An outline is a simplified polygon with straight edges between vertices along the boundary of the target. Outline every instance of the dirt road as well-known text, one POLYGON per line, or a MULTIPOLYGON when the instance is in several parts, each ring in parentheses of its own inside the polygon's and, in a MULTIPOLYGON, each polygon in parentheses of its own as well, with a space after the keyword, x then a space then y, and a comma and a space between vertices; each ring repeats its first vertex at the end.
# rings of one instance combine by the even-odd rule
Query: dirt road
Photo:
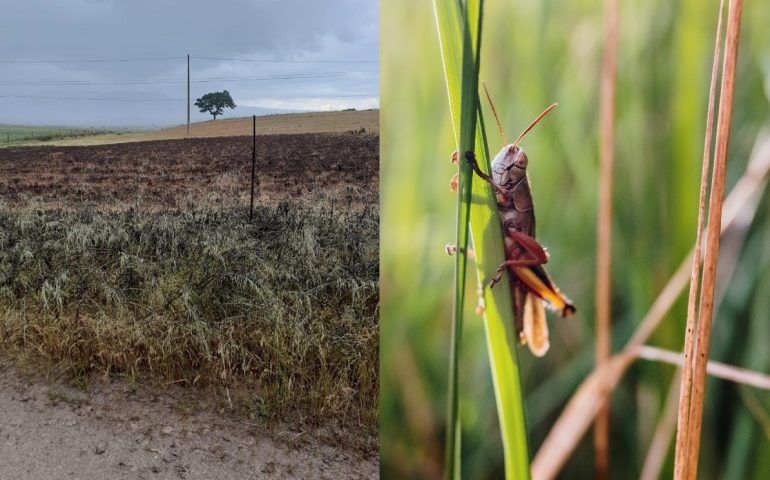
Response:
POLYGON ((292 478, 365 479, 378 477, 378 460, 376 456, 331 445, 316 434, 283 428, 270 429, 233 420, 211 413, 185 414, 180 406, 186 403, 184 390, 166 389, 161 393, 125 382, 93 384, 84 389, 19 375, 15 367, 0 362, 0 477, 7 480, 60 479, 284 479, 292 478))

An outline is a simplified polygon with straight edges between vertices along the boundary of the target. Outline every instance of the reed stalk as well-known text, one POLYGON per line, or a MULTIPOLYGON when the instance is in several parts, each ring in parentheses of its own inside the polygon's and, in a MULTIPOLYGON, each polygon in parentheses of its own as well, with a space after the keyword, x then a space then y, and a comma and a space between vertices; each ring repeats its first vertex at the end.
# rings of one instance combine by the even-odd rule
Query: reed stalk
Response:
MULTIPOLYGON (((612 194, 614 159, 614 102, 615 98, 618 42, 618 9, 617 0, 607 0, 605 23, 606 34, 605 47, 601 76, 600 99, 600 131, 599 135, 600 153, 599 194, 597 232, 596 305, 596 342, 595 361, 598 368, 602 367, 609 361, 611 350, 611 262, 612 240, 612 194)), ((609 478, 609 431, 610 413, 608 401, 598 412, 594 428, 595 466, 595 479, 605 479, 609 478)))

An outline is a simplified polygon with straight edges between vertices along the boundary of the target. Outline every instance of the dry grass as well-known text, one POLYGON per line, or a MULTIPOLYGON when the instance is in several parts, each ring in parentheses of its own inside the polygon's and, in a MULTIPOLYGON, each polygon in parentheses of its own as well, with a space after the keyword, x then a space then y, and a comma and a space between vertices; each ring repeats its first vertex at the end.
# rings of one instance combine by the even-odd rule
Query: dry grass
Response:
POLYGON ((274 418, 299 412, 313 421, 334 419, 373 432, 377 424, 378 299, 378 211, 375 206, 350 215, 324 202, 256 208, 254 222, 246 222, 242 211, 220 210, 156 213, 136 210, 119 213, 102 213, 94 206, 69 211, 0 211, 0 344, 8 351, 64 370, 74 377, 100 372, 198 385, 225 387, 251 386, 246 408, 255 417, 274 418))
MULTIPOLYGON (((549 432, 532 462, 532 479, 543 480, 555 478, 575 449, 618 380, 636 357, 640 347, 646 342, 687 285, 692 259, 692 251, 683 261, 656 299, 630 339, 619 353, 614 355, 604 367, 597 369, 583 381, 549 432)), ((736 224, 740 213, 751 218, 756 210, 758 196, 765 188, 770 170, 770 137, 764 136, 758 139, 757 147, 744 175, 740 178, 724 203, 724 211, 719 232, 723 233, 736 224)))
MULTIPOLYGON (((770 390, 770 376, 763 373, 737 367, 714 361, 707 361, 707 373, 711 376, 750 386, 761 389, 770 390)), ((638 357, 648 360, 661 362, 675 365, 681 368, 684 362, 680 353, 667 350, 655 347, 643 346, 638 349, 638 357)))
MULTIPOLYGON (((605 478, 608 471, 607 400, 628 367, 637 357, 683 365, 679 404, 675 470, 675 479, 696 479, 706 377, 707 373, 737 382, 762 388, 770 387, 770 378, 758 373, 708 361, 708 351, 714 307, 717 258, 721 233, 734 218, 736 199, 728 199, 727 215, 723 216, 724 189, 728 146, 732 112, 742 5, 742 0, 730 1, 710 200, 703 265, 703 282, 696 319, 695 303, 697 299, 701 244, 708 172, 721 32, 721 4, 720 8, 708 111, 696 245, 692 256, 683 262, 624 349, 613 357, 609 357, 609 286, 610 210, 612 159, 612 106, 614 54, 612 40, 616 20, 616 5, 610 0, 608 4, 608 41, 602 75, 601 164, 597 290, 597 366, 572 397, 542 445, 532 464, 532 476, 538 479, 554 478, 595 417, 597 426, 595 434, 596 460, 596 478, 605 478), (684 287, 692 264, 684 359, 676 353, 642 345, 684 287)), ((735 189, 735 196, 748 202, 754 191, 753 187, 763 188, 767 172, 767 159, 755 158, 750 162, 748 170, 735 189), (748 183, 758 172, 757 165, 764 165, 759 179, 753 185, 748 183), (752 193, 740 192, 751 189, 752 193)), ((672 427, 665 417, 659 426, 646 469, 646 475, 658 470, 672 427)), ((673 392, 671 393, 666 418, 673 419, 673 392)), ((767 152, 759 148, 758 158, 767 152)))

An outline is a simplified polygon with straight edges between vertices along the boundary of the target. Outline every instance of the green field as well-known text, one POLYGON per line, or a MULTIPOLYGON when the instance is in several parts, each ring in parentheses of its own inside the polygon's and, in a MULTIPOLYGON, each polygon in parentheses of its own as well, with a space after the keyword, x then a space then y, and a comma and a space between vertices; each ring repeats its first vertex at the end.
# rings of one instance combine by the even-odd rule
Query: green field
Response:
POLYGON ((16 125, 0 124, 0 146, 7 146, 46 141, 106 134, 121 134, 135 130, 117 128, 75 127, 16 125))

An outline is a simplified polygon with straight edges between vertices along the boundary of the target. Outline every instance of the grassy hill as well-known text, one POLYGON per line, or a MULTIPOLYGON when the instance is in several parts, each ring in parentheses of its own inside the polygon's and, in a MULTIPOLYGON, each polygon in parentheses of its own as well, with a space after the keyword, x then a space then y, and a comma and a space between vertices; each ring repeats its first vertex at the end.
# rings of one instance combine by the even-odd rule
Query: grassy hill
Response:
MULTIPOLYGON (((52 127, 39 127, 7 126, 15 132, 24 133, 21 137, 11 135, 11 145, 44 145, 77 146, 189 138, 233 136, 252 135, 252 117, 240 117, 215 120, 191 124, 189 136, 186 125, 156 130, 137 132, 115 130, 107 131, 100 131, 95 135, 88 134, 87 129, 79 129, 52 127)), ((358 131, 362 128, 369 132, 379 132, 379 110, 316 112, 269 115, 257 117, 257 134, 332 133, 358 131)), ((5 134, 0 126, 0 146, 7 146, 5 134)))

